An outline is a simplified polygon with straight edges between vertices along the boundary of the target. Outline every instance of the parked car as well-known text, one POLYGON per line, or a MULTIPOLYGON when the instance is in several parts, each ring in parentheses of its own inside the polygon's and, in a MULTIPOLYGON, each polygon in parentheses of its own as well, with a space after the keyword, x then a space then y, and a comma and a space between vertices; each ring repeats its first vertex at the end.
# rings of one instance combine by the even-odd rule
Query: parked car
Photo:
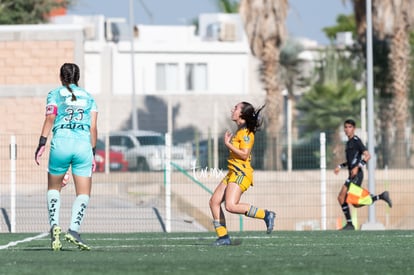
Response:
MULTIPOLYGON (((117 152, 113 150, 109 150, 109 162, 110 160, 109 167, 110 171, 127 171, 128 169, 128 163, 125 159, 123 154, 121 152, 117 152)), ((105 170, 105 144, 102 140, 98 139, 97 141, 96 148, 96 153, 95 157, 96 165, 96 172, 104 172, 105 170)))
POLYGON ((193 156, 195 160, 196 158, 196 168, 200 168, 204 169, 209 166, 209 161, 210 163, 213 161, 208 159, 210 158, 211 160, 212 156, 212 149, 208 147, 212 147, 212 142, 209 144, 208 140, 203 140, 198 142, 198 144, 194 143, 192 144, 193 150, 193 156))
MULTIPOLYGON (((110 133, 110 145, 112 150, 122 152, 128 162, 129 170, 138 171, 159 171, 164 169, 165 165, 165 137, 161 133, 149 131, 136 130, 138 131, 122 131, 110 133)), ((171 149, 171 161, 184 169, 191 169, 193 160, 191 147, 173 145, 171 149)))
MULTIPOLYGON (((198 142, 198 144, 193 143, 192 148, 193 146, 193 154, 195 162, 195 168, 200 169, 212 168, 214 164, 214 148, 213 150, 214 143, 212 139, 210 141, 206 139, 198 142), (198 149, 198 154, 196 153, 198 149)), ((227 169, 227 159, 229 152, 228 148, 224 144, 221 140, 218 143, 218 169, 227 169)))

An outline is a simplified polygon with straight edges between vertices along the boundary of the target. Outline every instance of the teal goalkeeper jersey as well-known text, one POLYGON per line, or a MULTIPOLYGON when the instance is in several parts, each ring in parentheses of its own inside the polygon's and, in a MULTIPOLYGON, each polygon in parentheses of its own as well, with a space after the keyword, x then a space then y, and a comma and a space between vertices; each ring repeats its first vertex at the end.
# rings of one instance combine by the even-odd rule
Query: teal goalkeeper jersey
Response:
POLYGON ((91 112, 97 112, 97 106, 95 101, 89 93, 74 84, 70 84, 70 87, 74 93, 77 99, 72 102, 72 94, 65 86, 61 86, 49 92, 47 99, 46 113, 48 114, 52 110, 57 109, 56 118, 52 129, 54 137, 60 137, 90 140, 90 136, 91 112))

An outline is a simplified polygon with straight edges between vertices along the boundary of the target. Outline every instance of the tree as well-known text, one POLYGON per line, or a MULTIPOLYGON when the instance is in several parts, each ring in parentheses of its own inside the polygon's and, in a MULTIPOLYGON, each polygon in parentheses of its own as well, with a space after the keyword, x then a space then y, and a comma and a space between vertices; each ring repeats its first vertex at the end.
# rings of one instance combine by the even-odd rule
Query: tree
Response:
MULTIPOLYGON (((414 32, 413 30, 410 34, 410 43, 411 47, 410 58, 411 65, 409 66, 412 68, 414 67, 414 32)), ((410 81, 409 85, 410 87, 409 92, 410 90, 410 96, 409 96, 411 100, 410 101, 412 102, 414 98, 414 75, 413 70, 411 70, 410 73, 410 81)), ((414 104, 410 104, 410 113, 414 118, 414 104)))
POLYGON ((237 13, 239 9, 239 1, 237 0, 217 0, 217 3, 220 10, 221 11, 225 13, 237 13))
MULTIPOLYGON (((343 75, 339 78, 349 77, 357 83, 361 83, 364 79, 362 75, 365 71, 364 52, 360 45, 356 43, 345 47, 341 47, 341 46, 336 49, 337 53, 346 53, 346 57, 347 61, 345 62, 346 66, 342 66, 339 73, 343 75)), ((351 32, 355 40, 357 38, 357 34, 355 17, 353 14, 347 15, 339 14, 336 19, 336 25, 330 26, 323 28, 323 30, 328 38, 332 41, 334 40, 339 32, 351 32)), ((341 60, 345 55, 339 55, 341 60)))
POLYGON ((281 49, 280 56, 281 74, 284 86, 286 87, 289 97, 294 98, 294 91, 296 87, 305 87, 308 83, 307 79, 304 79, 301 74, 301 70, 300 65, 302 64, 302 60, 299 57, 300 53, 305 50, 302 44, 295 40, 288 39, 281 49))
MULTIPOLYGON (((374 67, 375 73, 383 76, 382 79, 374 78, 379 84, 374 83, 378 89, 383 104, 380 114, 381 129, 383 129, 382 141, 384 154, 384 164, 393 167, 408 167, 406 130, 408 122, 408 83, 410 67, 409 56, 410 52, 409 35, 410 29, 413 25, 414 21, 414 1, 388 0, 372 0, 373 30, 375 45, 374 47, 386 56, 385 66, 374 67), (387 157, 392 142, 394 147, 391 161, 388 161, 387 157), (393 135, 395 140, 390 140, 393 135), (393 129, 395 134, 391 133, 393 129)), ((354 8, 357 25, 357 31, 360 43, 365 44, 366 22, 366 5, 365 0, 353 0, 354 8)), ((374 55, 374 63, 377 58, 381 61, 381 56, 374 55)))
POLYGON ((336 19, 336 25, 328 27, 325 27, 323 30, 328 38, 332 41, 336 38, 336 34, 340 32, 352 32, 355 39, 356 33, 356 25, 355 18, 353 14, 349 15, 340 14, 336 19))
POLYGON ((304 93, 296 107, 303 113, 299 122, 305 131, 315 132, 315 129, 327 132, 329 144, 334 144, 332 150, 334 157, 333 163, 338 163, 343 160, 340 133, 343 121, 348 118, 359 119, 361 100, 365 94, 365 90, 356 88, 361 79, 355 79, 356 72, 361 73, 363 69, 360 62, 355 62, 355 58, 351 56, 349 51, 338 51, 333 48, 328 48, 324 54, 324 58, 319 71, 319 78, 318 82, 311 86, 310 90, 304 93))
POLYGON ((280 66, 279 62, 280 50, 285 40, 286 34, 286 21, 288 5, 288 0, 241 0, 239 11, 244 22, 246 31, 252 54, 258 58, 261 62, 260 72, 262 81, 266 92, 266 109, 267 125, 266 134, 267 146, 265 158, 265 169, 282 169, 281 156, 280 136, 282 105, 282 89, 279 78, 280 66))
POLYGON ((0 3, 0 24, 36 24, 46 22, 48 21, 50 12, 55 9, 60 8, 66 8, 70 6, 75 0, 2 0, 0 3))

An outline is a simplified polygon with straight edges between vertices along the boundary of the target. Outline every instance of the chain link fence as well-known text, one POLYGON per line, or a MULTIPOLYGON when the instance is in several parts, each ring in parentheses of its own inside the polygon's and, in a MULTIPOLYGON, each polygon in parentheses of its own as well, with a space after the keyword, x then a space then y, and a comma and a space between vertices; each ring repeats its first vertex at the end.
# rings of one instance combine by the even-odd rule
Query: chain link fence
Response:
MULTIPOLYGON (((166 173, 165 169, 155 170, 147 170, 141 171, 129 169, 105 169, 94 174, 91 200, 81 230, 85 232, 183 232, 208 231, 213 230, 208 203, 211 193, 226 173, 225 162, 227 155, 221 141, 199 138, 196 143, 182 145, 174 144, 173 147, 182 146, 186 150, 191 150, 191 167, 183 167, 171 160, 171 173, 166 173)), ((256 142, 254 156, 257 168, 254 175, 254 185, 242 196, 241 201, 250 203, 256 206, 272 210, 277 213, 276 230, 334 230, 340 227, 344 221, 343 215, 336 198, 341 186, 347 177, 347 173, 344 169, 339 175, 334 175, 332 168, 336 165, 329 162, 332 157, 327 149, 328 168, 320 170, 320 139, 310 139, 308 143, 301 142, 293 144, 292 156, 287 156, 285 148, 281 156, 284 167, 277 171, 264 170, 260 165, 263 161, 264 143, 256 142), (292 170, 286 170, 288 158, 292 160, 292 170)), ((49 230, 46 203, 48 153, 43 154, 40 166, 35 165, 34 154, 38 139, 38 135, 9 135, 1 134, 0 139, 0 232, 34 232, 49 230)), ((376 168, 375 173, 375 194, 389 189, 393 203, 393 208, 389 208, 382 200, 375 203, 376 215, 375 220, 387 229, 414 229, 414 205, 411 199, 414 193, 414 187, 411 182, 414 175, 412 169, 387 169, 376 168)), ((263 221, 226 213, 229 231, 266 230, 263 221)), ((75 197, 74 185, 72 178, 62 191, 61 224, 64 228, 69 225, 71 205, 75 197)), ((352 209, 353 218, 358 227, 368 222, 368 207, 352 209)), ((202 133, 201 137, 209 137, 208 133, 202 133)), ((367 178, 362 185, 368 187, 367 178)), ((330 148, 332 144, 327 144, 326 148, 330 148)))

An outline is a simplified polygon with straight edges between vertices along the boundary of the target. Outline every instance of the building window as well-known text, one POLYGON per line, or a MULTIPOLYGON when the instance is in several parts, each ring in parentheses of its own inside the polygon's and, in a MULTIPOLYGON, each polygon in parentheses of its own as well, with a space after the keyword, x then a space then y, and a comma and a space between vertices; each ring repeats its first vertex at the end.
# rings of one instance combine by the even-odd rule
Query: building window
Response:
POLYGON ((205 63, 188 63, 185 65, 186 79, 186 90, 188 91, 201 90, 207 90, 207 64, 205 63))
POLYGON ((176 63, 157 63, 156 66, 156 87, 157 91, 177 91, 178 89, 178 64, 176 63))

